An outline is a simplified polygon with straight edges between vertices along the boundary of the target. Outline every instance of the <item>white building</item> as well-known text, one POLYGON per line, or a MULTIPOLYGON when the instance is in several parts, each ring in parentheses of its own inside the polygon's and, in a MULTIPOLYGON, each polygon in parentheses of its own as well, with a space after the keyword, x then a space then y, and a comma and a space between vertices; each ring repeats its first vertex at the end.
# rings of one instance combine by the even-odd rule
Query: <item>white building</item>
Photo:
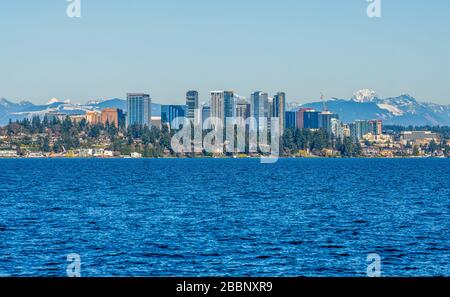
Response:
POLYGON ((142 158, 142 154, 140 153, 134 152, 130 154, 131 158, 142 158))
POLYGON ((18 157, 17 152, 13 150, 3 150, 5 151, 0 150, 0 158, 13 158, 18 157))
POLYGON ((335 136, 333 137, 338 138, 342 140, 344 137, 344 127, 342 123, 343 122, 336 118, 331 118, 331 133, 335 136))
POLYGON ((103 157, 107 158, 111 158, 114 157, 114 152, 110 150, 105 150, 103 154, 103 157))
POLYGON ((79 152, 79 157, 82 158, 89 158, 93 156, 93 149, 80 149, 79 152))

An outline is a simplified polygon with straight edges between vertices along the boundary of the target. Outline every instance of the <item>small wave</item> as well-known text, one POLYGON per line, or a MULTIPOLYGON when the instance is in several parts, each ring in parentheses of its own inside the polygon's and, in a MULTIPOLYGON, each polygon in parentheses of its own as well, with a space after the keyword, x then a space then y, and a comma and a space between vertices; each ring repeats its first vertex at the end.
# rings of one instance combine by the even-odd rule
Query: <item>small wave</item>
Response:
POLYGON ((271 258, 271 256, 263 255, 259 256, 257 256, 256 259, 267 259, 271 258))
POLYGON ((302 241, 291 241, 289 242, 288 243, 288 244, 295 245, 301 245, 305 243, 302 241))
POLYGON ((320 248, 333 249, 341 249, 345 248, 345 246, 335 245, 323 245, 319 246, 320 248))

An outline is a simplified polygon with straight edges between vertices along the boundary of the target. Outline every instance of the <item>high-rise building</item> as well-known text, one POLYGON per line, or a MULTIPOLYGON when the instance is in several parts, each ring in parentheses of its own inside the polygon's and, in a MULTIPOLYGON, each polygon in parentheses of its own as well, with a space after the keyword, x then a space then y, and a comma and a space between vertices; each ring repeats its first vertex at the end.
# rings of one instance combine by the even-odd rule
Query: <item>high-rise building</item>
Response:
POLYGON ((382 135, 383 129, 382 121, 380 120, 371 120, 370 122, 369 120, 370 132, 371 134, 376 135, 382 135))
POLYGON ((212 127, 216 127, 220 125, 225 128, 227 119, 233 117, 235 112, 234 109, 235 104, 234 103, 234 93, 231 91, 212 91, 211 94, 211 114, 210 114, 212 121, 211 120, 212 127))
POLYGON ((246 119, 250 117, 250 104, 249 104, 245 102, 240 102, 236 103, 236 118, 242 118, 246 120, 246 119))
POLYGON ((285 117, 286 105, 286 94, 283 92, 279 92, 274 96, 273 100, 272 109, 272 117, 279 118, 279 120, 280 134, 283 135, 285 126, 285 121, 286 121, 285 117))
POLYGON ((296 121, 297 117, 297 113, 294 111, 286 111, 285 114, 285 129, 296 129, 297 127, 296 121))
POLYGON ((267 125, 268 131, 271 131, 271 123, 274 106, 274 98, 270 98, 269 96, 268 100, 269 108, 267 120, 267 125))
POLYGON ((123 117, 123 112, 121 109, 113 108, 109 108, 101 111, 100 119, 101 123, 105 125, 108 123, 115 126, 116 128, 120 128, 118 127, 124 123, 122 123, 123 117))
POLYGON ((333 119, 337 119, 340 117, 336 114, 328 111, 324 111, 319 114, 319 128, 320 128, 327 132, 331 134, 332 133, 331 124, 331 120, 333 119))
POLYGON ((331 129, 331 133, 336 139, 340 139, 343 140, 344 138, 344 127, 342 123, 342 121, 337 118, 331 118, 331 123, 330 127, 331 129))
POLYGON ((162 105, 161 108, 161 120, 162 124, 168 124, 170 128, 174 130, 178 130, 182 127, 184 123, 184 119, 186 116, 186 106, 184 105, 162 105))
POLYGON ((199 96, 198 91, 192 90, 191 90, 186 93, 186 118, 193 121, 197 118, 198 121, 199 119, 199 96))
POLYGON ((151 127, 151 100, 150 95, 142 93, 128 93, 127 96, 127 126, 134 125, 138 125, 151 127))
POLYGON ((211 114, 211 110, 210 106, 204 104, 201 108, 201 119, 202 129, 205 130, 211 129, 211 124, 207 120, 210 118, 211 114))
POLYGON ((350 137, 354 140, 359 140, 356 129, 356 124, 353 122, 348 124, 348 128, 350 133, 350 137))
POLYGON ((296 128, 299 129, 304 129, 305 127, 304 120, 305 122, 305 112, 308 111, 313 111, 313 109, 311 108, 300 108, 296 113, 296 128))
MULTIPOLYGON (((319 119, 320 113, 319 111, 311 110, 304 110, 303 113, 303 128, 306 129, 318 129, 320 128, 320 124, 319 119)), ((299 122, 296 123, 299 124, 299 122)))
POLYGON ((351 132, 350 125, 348 124, 343 124, 343 137, 351 137, 351 132))
POLYGON ((251 93, 251 109, 250 116, 254 118, 256 120, 257 126, 258 128, 260 125, 260 119, 263 118, 267 120, 265 121, 268 121, 269 115, 269 100, 268 95, 269 94, 258 91, 251 93))
POLYGON ((348 126, 350 127, 350 133, 351 137, 355 140, 359 140, 363 138, 363 136, 369 133, 371 133, 370 128, 370 121, 364 120, 358 120, 348 126))

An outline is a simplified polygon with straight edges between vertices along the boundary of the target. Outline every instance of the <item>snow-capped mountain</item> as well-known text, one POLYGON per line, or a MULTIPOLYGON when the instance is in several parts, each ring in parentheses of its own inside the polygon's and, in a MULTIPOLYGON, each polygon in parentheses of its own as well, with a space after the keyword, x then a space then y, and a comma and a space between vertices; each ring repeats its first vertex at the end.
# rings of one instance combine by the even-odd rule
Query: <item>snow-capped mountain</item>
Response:
POLYGON ((375 90, 374 92, 368 89, 362 89, 364 90, 360 90, 355 93, 352 98, 352 101, 362 103, 371 102, 377 99, 375 90))
POLYGON ((48 105, 50 105, 56 103, 61 103, 70 104, 70 100, 61 100, 57 98, 53 98, 49 100, 47 104, 48 105))
MULTIPOLYGON (((325 102, 329 110, 338 113, 341 119, 347 123, 357 120, 381 119, 386 124, 392 124, 408 126, 411 125, 446 125, 450 126, 450 106, 431 103, 424 103, 417 100, 412 96, 405 94, 396 97, 386 98, 379 98, 374 91, 365 89, 357 92, 349 99, 332 98, 325 102)), ((68 115, 79 114, 83 114, 87 111, 92 110, 101 110, 107 108, 118 108, 126 110, 126 101, 118 98, 106 100, 93 100, 83 104, 76 104, 69 101, 53 98, 47 104, 41 105, 35 105, 29 102, 23 101, 19 103, 14 103, 4 98, 0 98, 0 126, 6 125, 10 119, 14 121, 35 116, 39 116, 42 118, 45 114, 55 112, 68 115)), ((287 103, 287 110, 297 109, 300 107, 311 107, 317 110, 323 110, 324 102, 314 102, 302 105, 293 103, 287 103)), ((152 115, 158 116, 160 113, 160 104, 152 104, 152 115)))
MULTIPOLYGON (((0 100, 0 126, 6 125, 10 120, 14 121, 26 118, 30 119, 35 116, 39 116, 42 118, 49 113, 56 113, 66 115, 72 115, 83 114, 87 111, 95 110, 99 111, 106 108, 119 108, 125 111, 126 107, 126 100, 116 98, 107 100, 94 100, 90 101, 85 104, 80 104, 72 103, 68 100, 62 100, 55 98, 53 98, 43 105, 35 105, 29 102, 25 102, 15 103, 2 97, 0 100)), ((160 113, 160 104, 152 104, 152 114, 157 115, 160 113)))
MULTIPOLYGON (((441 105, 433 103, 428 103, 420 102, 406 93, 396 97, 384 98, 379 98, 374 91, 365 89, 357 92, 349 99, 331 99, 326 102, 328 109, 339 114, 341 118, 344 122, 352 122, 356 120, 375 119, 382 119, 386 124, 405 125, 450 125, 450 105, 441 105)), ((302 105, 302 107, 311 107, 322 111, 323 102, 315 102, 302 105)))
POLYGON ((450 105, 441 105, 433 103, 428 103, 420 102, 410 95, 406 94, 402 94, 401 96, 383 99, 375 98, 375 103, 382 109, 387 110, 390 114, 386 120, 387 122, 391 121, 395 123, 419 122, 424 125, 450 125, 450 105))

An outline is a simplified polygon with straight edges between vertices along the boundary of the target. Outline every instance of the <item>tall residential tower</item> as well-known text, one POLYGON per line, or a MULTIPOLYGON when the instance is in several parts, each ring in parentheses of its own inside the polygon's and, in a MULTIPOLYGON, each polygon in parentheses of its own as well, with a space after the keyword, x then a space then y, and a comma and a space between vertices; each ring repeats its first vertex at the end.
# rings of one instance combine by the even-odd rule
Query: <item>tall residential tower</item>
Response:
MULTIPOLYGON (((260 125, 260 121, 261 119, 265 119, 267 125, 268 123, 270 106, 269 105, 269 100, 268 95, 269 94, 258 91, 251 93, 251 104, 250 102, 251 107, 250 116, 256 120, 257 126, 258 128, 260 125)), ((265 129, 268 127, 260 127, 265 129)))
POLYGON ((139 93, 127 93, 127 126, 134 125, 138 125, 151 127, 151 99, 149 94, 139 93))
POLYGON ((272 117, 279 118, 280 135, 284 135, 285 122, 286 122, 285 118, 286 106, 286 94, 283 92, 279 92, 274 96, 273 100, 272 117))
POLYGON ((210 106, 211 110, 211 123, 214 128, 220 125, 225 128, 226 126, 226 122, 227 118, 233 117, 235 112, 234 109, 235 104, 234 103, 234 93, 231 91, 211 91, 211 102, 210 106))
MULTIPOLYGON (((199 103, 199 96, 198 91, 192 90, 191 90, 186 93, 186 107, 187 105, 186 112, 186 118, 192 121, 193 122, 196 118, 198 122, 200 120, 199 103)), ((194 123, 197 124, 199 123, 194 123)))

